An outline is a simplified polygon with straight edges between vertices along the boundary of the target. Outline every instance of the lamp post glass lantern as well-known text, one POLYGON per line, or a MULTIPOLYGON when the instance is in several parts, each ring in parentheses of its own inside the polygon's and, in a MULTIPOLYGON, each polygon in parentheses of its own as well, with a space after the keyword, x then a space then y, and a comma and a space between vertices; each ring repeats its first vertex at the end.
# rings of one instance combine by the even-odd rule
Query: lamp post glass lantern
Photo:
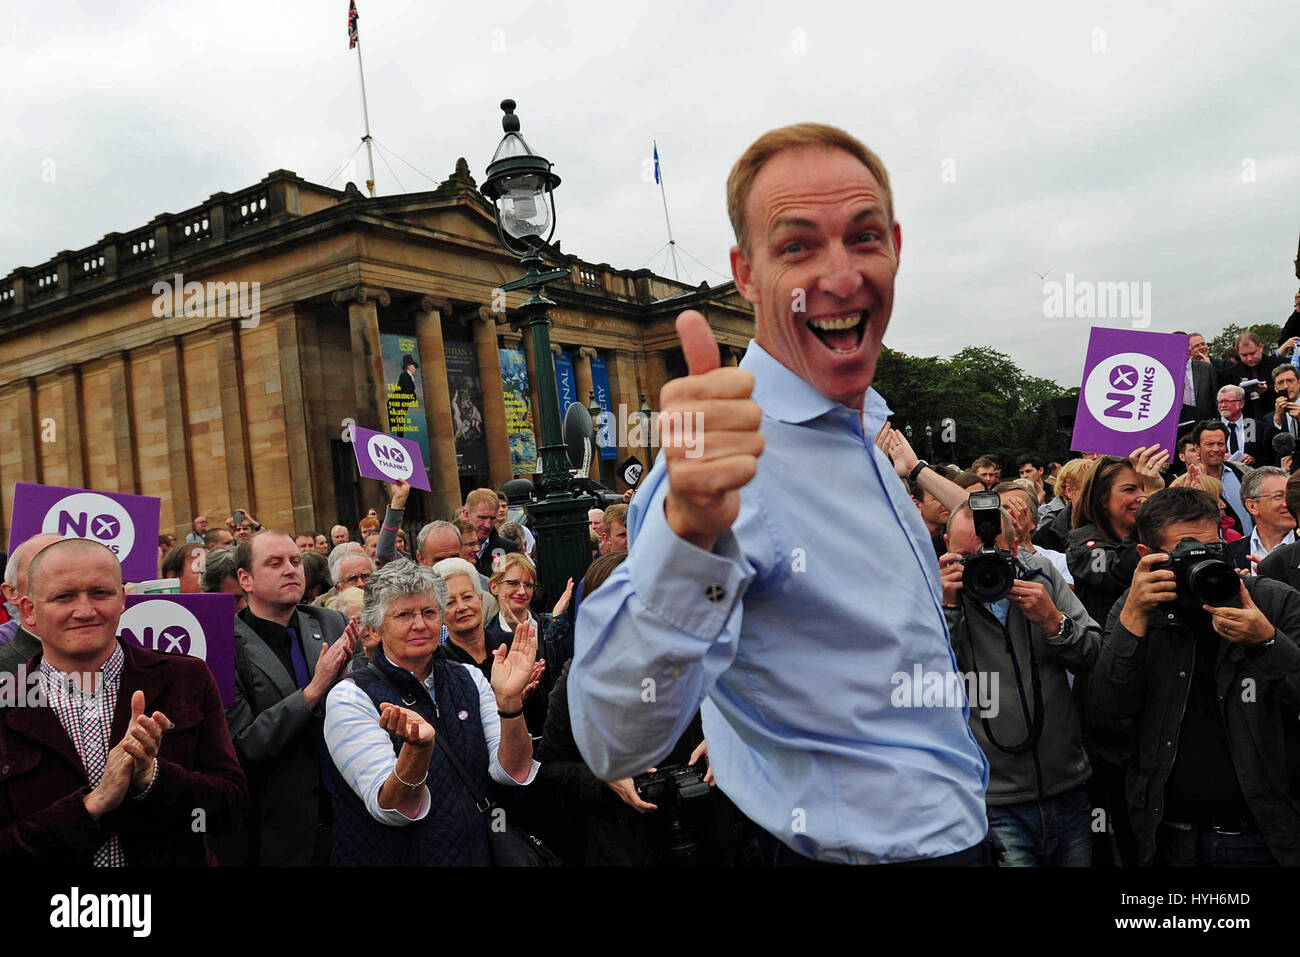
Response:
POLYGON ((529 507, 535 522, 543 606, 548 607, 558 599, 570 577, 579 580, 590 561, 587 512, 595 500, 575 494, 561 428, 561 416, 553 363, 544 359, 551 356, 549 308, 556 305, 541 294, 547 282, 570 277, 569 269, 546 270, 540 251, 553 237, 556 222, 553 192, 560 182, 549 161, 534 152, 521 135, 515 101, 506 98, 501 104, 504 136, 487 168, 481 191, 493 204, 501 244, 519 259, 526 272, 523 277, 501 285, 502 291, 527 290, 532 294, 519 308, 533 345, 541 431, 539 499, 529 507))

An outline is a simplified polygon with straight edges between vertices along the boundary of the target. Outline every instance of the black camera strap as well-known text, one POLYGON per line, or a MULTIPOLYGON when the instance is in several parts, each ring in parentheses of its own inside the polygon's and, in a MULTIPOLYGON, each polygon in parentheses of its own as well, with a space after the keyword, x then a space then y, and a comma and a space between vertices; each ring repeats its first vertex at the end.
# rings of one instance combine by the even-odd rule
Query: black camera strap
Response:
MULTIPOLYGON (((1029 710, 1022 674, 1009 628, 999 621, 1006 639, 1007 650, 1012 662, 1019 697, 1028 732, 1022 741, 1014 745, 1005 745, 996 738, 989 719, 981 714, 981 721, 989 741, 1003 753, 1012 754, 1023 754, 1035 747, 1041 737, 1044 710, 1039 666, 1032 635, 1028 634, 1031 685, 1034 703, 1032 719, 1029 710)), ((979 669, 975 649, 975 640, 970 640, 972 665, 978 682, 979 669)))

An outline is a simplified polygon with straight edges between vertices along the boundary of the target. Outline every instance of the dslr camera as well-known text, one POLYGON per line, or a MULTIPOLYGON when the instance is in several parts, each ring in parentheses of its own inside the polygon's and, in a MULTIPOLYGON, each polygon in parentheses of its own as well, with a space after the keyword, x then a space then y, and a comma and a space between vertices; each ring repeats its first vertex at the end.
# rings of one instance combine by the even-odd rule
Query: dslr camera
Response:
POLYGON ((1184 537, 1171 552, 1169 561, 1154 567, 1175 571, 1178 600, 1186 604, 1221 606, 1229 604, 1239 593, 1239 577, 1231 563, 1222 557, 1223 543, 1206 544, 1192 537, 1184 537))
POLYGON ((972 600, 989 603, 1000 601, 1008 595, 1017 576, 1019 564, 1012 552, 997 547, 995 543, 1003 528, 1000 496, 995 491, 972 492, 968 500, 976 532, 982 544, 978 553, 963 557, 963 590, 972 600))

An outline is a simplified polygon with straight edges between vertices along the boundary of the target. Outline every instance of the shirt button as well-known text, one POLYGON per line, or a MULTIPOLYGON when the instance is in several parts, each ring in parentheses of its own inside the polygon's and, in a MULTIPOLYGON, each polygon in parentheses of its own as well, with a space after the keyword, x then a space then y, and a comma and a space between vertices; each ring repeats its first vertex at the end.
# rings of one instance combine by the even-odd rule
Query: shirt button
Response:
POLYGON ((1185 678, 1186 676, 1186 672, 1184 671, 1180 671, 1179 673, 1179 677, 1181 678, 1185 678))
POLYGON ((2 767, 0 767, 0 776, 7 775, 10 773, 10 765, 5 765, 2 767))
POLYGON ((725 591, 720 585, 715 583, 707 587, 705 591, 705 595, 709 601, 716 603, 722 601, 725 597, 725 591))
POLYGON ((1166 743, 1168 747, 1172 748, 1173 744, 1172 740, 1168 740, 1166 743))

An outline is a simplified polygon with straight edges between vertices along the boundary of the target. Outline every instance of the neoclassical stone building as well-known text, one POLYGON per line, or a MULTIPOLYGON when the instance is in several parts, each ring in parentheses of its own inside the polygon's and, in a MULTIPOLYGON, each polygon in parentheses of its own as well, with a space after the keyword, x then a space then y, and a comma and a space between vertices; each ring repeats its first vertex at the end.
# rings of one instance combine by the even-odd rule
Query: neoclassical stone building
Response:
MULTIPOLYGON (((499 244, 490 207, 461 159, 452 175, 435 190, 365 199, 351 184, 342 192, 309 183, 289 171, 276 171, 251 188, 213 195, 204 203, 35 266, 16 269, 0 282, 0 489, 6 540, 15 482, 24 481, 160 496, 163 529, 183 533, 196 513, 223 520, 233 507, 245 507, 266 526, 303 530, 354 519, 385 500, 379 482, 356 479, 346 422, 387 431, 398 365, 405 366, 424 409, 432 496, 412 495, 411 519, 446 516, 470 486, 499 485, 521 468, 512 457, 501 361, 522 350, 532 410, 539 407, 531 342, 513 325, 523 294, 493 292, 522 271, 499 244)), ((730 284, 696 288, 641 270, 621 270, 561 253, 557 244, 546 257, 572 275, 551 285, 554 363, 572 372, 570 392, 586 405, 590 391, 607 383, 610 407, 636 410, 643 392, 654 409, 662 383, 686 371, 672 326, 677 312, 690 306, 706 314, 733 365, 753 333, 752 311, 730 284)), ((519 440, 520 378, 516 361, 512 428, 519 440)), ((646 453, 620 434, 616 460, 646 453)), ((614 486, 612 463, 604 462, 602 476, 614 486)))

